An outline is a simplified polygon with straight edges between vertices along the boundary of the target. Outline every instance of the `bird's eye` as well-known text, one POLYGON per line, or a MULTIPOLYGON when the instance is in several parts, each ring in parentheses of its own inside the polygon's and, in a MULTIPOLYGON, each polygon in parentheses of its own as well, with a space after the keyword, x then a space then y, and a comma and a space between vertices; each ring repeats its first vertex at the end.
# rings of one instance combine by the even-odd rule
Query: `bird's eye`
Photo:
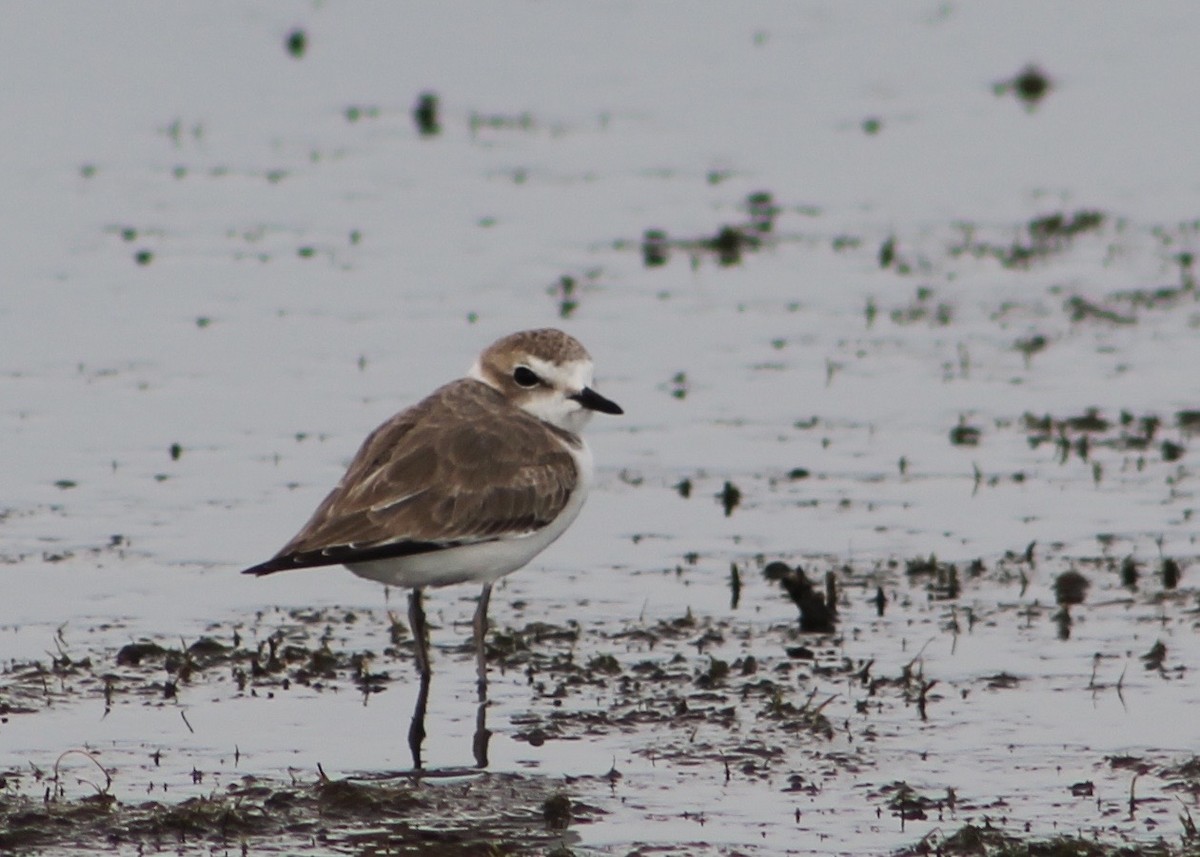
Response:
POLYGON ((529 388, 535 386, 540 383, 540 379, 535 372, 525 366, 517 366, 513 372, 513 379, 521 387, 529 388))

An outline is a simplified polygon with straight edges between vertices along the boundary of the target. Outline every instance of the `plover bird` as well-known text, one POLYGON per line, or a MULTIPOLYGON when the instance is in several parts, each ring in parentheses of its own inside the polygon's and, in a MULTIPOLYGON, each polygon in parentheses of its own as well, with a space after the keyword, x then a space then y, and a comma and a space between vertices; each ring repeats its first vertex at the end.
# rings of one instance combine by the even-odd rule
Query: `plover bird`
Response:
POLYGON ((579 341, 557 329, 516 332, 495 342, 480 354, 466 377, 442 386, 422 401, 388 419, 367 437, 339 483, 318 507, 306 525, 273 558, 242 572, 259 576, 298 568, 343 565, 357 575, 409 590, 409 619, 414 637, 416 666, 426 688, 430 674, 427 630, 422 602, 422 589, 466 582, 483 583, 473 624, 481 701, 486 693, 485 639, 488 603, 494 581, 522 567, 564 533, 578 515, 587 494, 593 470, 592 453, 579 433, 594 412, 619 415, 623 409, 593 389, 593 362, 579 341))

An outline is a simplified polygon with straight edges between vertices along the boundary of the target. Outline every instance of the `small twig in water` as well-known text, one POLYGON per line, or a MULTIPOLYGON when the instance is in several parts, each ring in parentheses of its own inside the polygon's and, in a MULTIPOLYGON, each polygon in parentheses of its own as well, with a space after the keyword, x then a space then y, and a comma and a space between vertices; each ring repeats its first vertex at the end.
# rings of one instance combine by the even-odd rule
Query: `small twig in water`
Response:
POLYGON ((1182 837, 1185 843, 1195 841, 1200 834, 1194 821, 1186 804, 1176 795, 1176 798, 1180 803, 1184 813, 1179 817, 1184 832, 1182 837))
POLYGON ((815 708, 812 712, 813 716, 819 714, 822 710, 839 696, 839 694, 833 694, 826 700, 815 708))
POLYGON ((61 792, 61 783, 59 770, 62 760, 69 755, 77 754, 82 756, 90 761, 101 770, 105 777, 105 785, 103 789, 92 782, 81 778, 79 781, 93 787, 101 795, 106 795, 111 787, 112 782, 111 775, 95 757, 92 753, 81 749, 71 749, 64 752, 56 759, 53 770, 53 781, 61 792))
POLYGON ((917 703, 919 715, 922 721, 927 720, 927 715, 926 708, 928 691, 934 687, 938 683, 937 680, 932 680, 922 683, 919 692, 917 703))

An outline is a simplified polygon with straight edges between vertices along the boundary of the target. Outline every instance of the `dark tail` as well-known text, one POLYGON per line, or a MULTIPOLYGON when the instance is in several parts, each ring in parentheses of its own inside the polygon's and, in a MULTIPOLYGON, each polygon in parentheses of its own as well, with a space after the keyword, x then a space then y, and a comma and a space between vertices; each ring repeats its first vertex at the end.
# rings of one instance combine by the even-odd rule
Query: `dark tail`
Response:
POLYGON ((317 551, 311 552, 280 554, 267 561, 245 569, 240 573, 259 577, 279 572, 307 568, 320 567, 343 564, 344 560, 338 556, 333 556, 317 551))
POLYGON ((437 551, 457 546, 460 542, 400 542, 396 543, 364 547, 349 545, 328 547, 321 550, 296 552, 278 555, 267 561, 243 570, 242 574, 261 576, 295 569, 341 565, 349 563, 393 558, 437 551))
POLYGON ((292 564, 287 558, 279 558, 277 557, 244 570, 240 573, 248 575, 261 576, 300 567, 292 564))

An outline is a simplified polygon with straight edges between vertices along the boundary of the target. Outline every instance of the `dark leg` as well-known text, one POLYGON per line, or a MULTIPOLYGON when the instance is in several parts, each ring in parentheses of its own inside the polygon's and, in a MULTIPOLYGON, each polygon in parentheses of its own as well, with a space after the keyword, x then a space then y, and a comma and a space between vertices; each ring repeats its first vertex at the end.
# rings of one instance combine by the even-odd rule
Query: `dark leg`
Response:
POLYGON ((409 621, 414 638, 415 650, 415 664, 421 678, 427 682, 431 674, 428 646, 428 634, 422 602, 422 590, 417 587, 412 589, 409 596, 409 621))
POLYGON ((477 767, 482 768, 488 767, 488 747, 491 734, 486 725, 486 710, 488 705, 487 701, 481 701, 478 706, 477 713, 476 727, 473 739, 473 751, 477 767))
POLYGON ((487 697, 487 680, 486 647, 485 642, 487 627, 487 613, 492 586, 490 582, 483 586, 473 621, 473 628, 476 648, 477 668, 477 686, 479 702, 484 702, 487 697))
POLYGON ((415 706, 408 736, 408 740, 414 769, 422 768, 421 755, 421 749, 425 734, 425 719, 430 683, 429 674, 421 675, 418 697, 415 706))

